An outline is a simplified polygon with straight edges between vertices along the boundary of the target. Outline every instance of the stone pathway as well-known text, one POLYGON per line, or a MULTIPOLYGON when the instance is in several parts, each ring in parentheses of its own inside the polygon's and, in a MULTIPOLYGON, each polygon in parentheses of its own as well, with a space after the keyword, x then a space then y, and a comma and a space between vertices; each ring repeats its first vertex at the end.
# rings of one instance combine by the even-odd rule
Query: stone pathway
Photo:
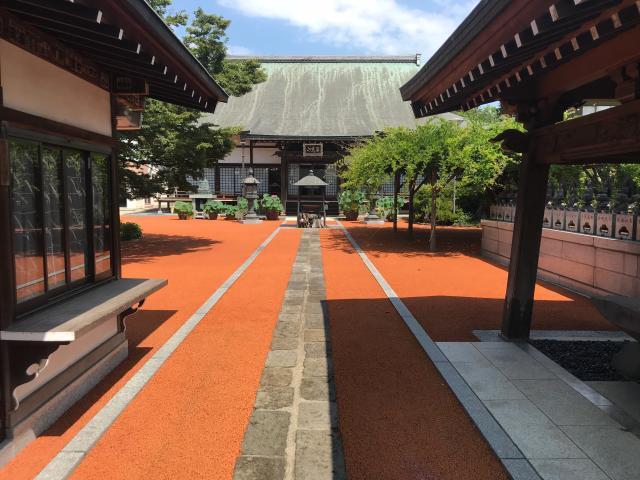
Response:
POLYGON ((235 465, 234 480, 338 480, 346 478, 341 441, 337 427, 337 416, 330 355, 331 349, 328 332, 328 320, 323 308, 325 291, 319 230, 307 230, 303 234, 263 373, 253 412, 246 430, 240 456, 235 465))

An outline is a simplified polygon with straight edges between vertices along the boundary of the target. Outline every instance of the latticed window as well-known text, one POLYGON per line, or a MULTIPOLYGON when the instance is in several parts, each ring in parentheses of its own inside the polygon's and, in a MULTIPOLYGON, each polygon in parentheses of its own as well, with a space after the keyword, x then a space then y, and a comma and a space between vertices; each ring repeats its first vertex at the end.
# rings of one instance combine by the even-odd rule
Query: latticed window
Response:
POLYGON ((389 179, 384 183, 384 185, 383 183, 380 190, 382 195, 393 195, 394 189, 394 179, 393 178, 389 179))
MULTIPOLYGON (((216 192, 215 185, 215 168, 206 168, 204 170, 203 179, 207 181, 209 188, 209 192, 216 192)), ((202 179, 197 180, 192 177, 187 177, 187 181, 197 189, 202 181, 202 179)))
POLYGON ((221 166, 220 169, 220 192, 226 194, 237 195, 241 195, 241 167, 221 166))
POLYGON ((263 167, 254 167, 254 176, 260 183, 258 187, 258 193, 261 195, 265 193, 269 193, 269 168, 263 167))
POLYGON ((338 181, 337 172, 335 164, 327 164, 325 171, 325 176, 324 180, 329 184, 326 188, 326 196, 333 197, 337 195, 338 187, 338 181))
POLYGON ((288 195, 298 195, 298 187, 294 185, 300 178, 300 169, 298 164, 289 164, 288 169, 288 195))

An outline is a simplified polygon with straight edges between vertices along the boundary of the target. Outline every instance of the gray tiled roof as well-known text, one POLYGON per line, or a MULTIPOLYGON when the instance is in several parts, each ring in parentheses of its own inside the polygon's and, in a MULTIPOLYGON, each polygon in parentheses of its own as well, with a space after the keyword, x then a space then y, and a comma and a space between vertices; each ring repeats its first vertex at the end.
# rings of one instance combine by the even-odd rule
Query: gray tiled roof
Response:
POLYGON ((410 105, 402 100, 399 88, 419 70, 415 57, 267 57, 259 59, 268 75, 268 81, 254 87, 253 91, 241 97, 232 97, 227 104, 219 105, 215 113, 206 119, 222 126, 238 126, 252 135, 282 137, 350 137, 369 136, 386 127, 397 126, 415 127, 415 120, 410 105))

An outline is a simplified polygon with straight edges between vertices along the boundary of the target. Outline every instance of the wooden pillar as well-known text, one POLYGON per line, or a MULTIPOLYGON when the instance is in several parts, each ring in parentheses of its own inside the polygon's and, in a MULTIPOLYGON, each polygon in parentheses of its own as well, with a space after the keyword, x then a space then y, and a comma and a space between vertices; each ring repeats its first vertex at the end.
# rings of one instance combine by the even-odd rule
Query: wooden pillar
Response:
POLYGON ((502 335, 506 338, 512 340, 525 340, 529 338, 532 317, 534 296, 540 247, 549 172, 549 166, 535 164, 536 145, 533 141, 527 154, 523 158, 519 172, 518 193, 512 242, 508 281, 502 324, 502 335))
POLYGON ((250 166, 253 167, 254 163, 254 141, 252 140, 251 139, 249 144, 250 158, 250 166))
POLYGON ((398 206, 397 208, 398 200, 398 195, 400 187, 400 173, 395 171, 394 176, 394 180, 393 203, 394 201, 393 209, 394 213, 393 218, 393 231, 397 233, 398 219, 398 206))
POLYGON ((288 195, 288 162, 286 154, 287 152, 287 144, 283 143, 281 158, 281 169, 280 173, 281 177, 281 201, 286 212, 286 206, 288 195))

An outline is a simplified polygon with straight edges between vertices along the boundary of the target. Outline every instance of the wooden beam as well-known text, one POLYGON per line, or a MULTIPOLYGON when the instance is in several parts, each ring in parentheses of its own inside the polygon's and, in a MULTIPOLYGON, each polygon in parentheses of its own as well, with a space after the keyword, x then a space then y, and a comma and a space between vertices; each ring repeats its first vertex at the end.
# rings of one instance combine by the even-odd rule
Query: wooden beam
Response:
POLYGON ((572 120, 551 125, 536 130, 533 135, 534 141, 537 145, 535 156, 535 163, 540 165, 561 164, 627 163, 640 163, 640 99, 599 112, 572 120))

